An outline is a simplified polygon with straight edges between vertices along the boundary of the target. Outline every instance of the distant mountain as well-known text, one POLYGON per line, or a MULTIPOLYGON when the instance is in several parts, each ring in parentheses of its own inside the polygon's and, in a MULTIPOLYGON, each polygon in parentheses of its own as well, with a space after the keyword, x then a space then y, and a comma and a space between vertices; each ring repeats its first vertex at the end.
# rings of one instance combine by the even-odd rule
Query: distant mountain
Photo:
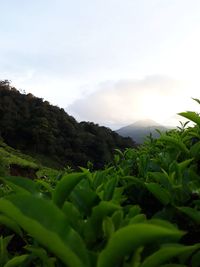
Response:
POLYGON ((148 119, 144 120, 141 120, 127 126, 121 128, 116 131, 118 134, 124 137, 131 137, 136 143, 141 144, 143 143, 146 137, 147 136, 151 133, 154 139, 159 137, 159 133, 155 130, 157 129, 162 132, 164 132, 171 128, 167 127, 166 127, 152 120, 148 119))

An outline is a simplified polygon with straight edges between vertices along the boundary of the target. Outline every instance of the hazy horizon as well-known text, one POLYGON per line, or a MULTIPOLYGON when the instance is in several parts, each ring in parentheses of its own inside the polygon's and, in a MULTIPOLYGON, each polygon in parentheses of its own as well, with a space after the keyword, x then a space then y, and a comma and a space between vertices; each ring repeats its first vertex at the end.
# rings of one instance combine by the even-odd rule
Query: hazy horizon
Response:
POLYGON ((191 98, 199 98, 200 79, 199 81, 200 43, 199 31, 200 27, 200 2, 196 0, 171 0, 167 1, 153 0, 95 0, 76 1, 60 0, 27 1, 23 0, 15 1, 1 1, 0 33, 1 37, 0 48, 0 79, 6 79, 11 80, 13 86, 31 93, 65 109, 79 121, 90 121, 116 129, 142 119, 149 118, 164 125, 177 125, 180 118, 176 118, 176 113, 188 110, 198 111, 198 105, 191 98))

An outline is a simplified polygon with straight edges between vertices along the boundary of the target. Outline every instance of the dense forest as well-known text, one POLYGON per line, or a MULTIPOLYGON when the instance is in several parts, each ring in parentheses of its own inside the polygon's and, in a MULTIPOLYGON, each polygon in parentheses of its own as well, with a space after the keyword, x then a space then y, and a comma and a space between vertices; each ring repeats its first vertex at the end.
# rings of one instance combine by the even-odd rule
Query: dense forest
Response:
POLYGON ((112 160, 113 151, 117 148, 122 149, 129 147, 135 147, 135 143, 129 138, 123 138, 108 128, 100 126, 91 122, 84 122, 78 123, 73 117, 68 115, 63 108, 51 105, 50 103, 29 93, 28 94, 22 93, 15 88, 11 86, 8 80, 0 81, 0 136, 6 143, 15 148, 34 155, 42 155, 54 161, 57 166, 64 166, 68 165, 73 167, 80 166, 86 166, 88 161, 94 163, 94 168, 100 168, 105 164, 112 160))

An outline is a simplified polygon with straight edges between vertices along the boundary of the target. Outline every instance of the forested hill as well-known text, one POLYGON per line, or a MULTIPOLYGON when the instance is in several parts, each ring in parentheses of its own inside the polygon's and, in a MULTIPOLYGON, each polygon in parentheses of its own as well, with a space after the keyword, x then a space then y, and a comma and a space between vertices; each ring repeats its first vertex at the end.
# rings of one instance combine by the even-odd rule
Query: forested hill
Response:
POLYGON ((15 88, 11 86, 7 80, 0 82, 0 135, 8 145, 28 153, 42 155, 51 159, 61 166, 71 165, 72 166, 86 166, 88 161, 94 162, 94 168, 100 168, 106 163, 112 160, 113 152, 115 148, 123 149, 127 147, 134 147, 135 143, 129 138, 124 138, 109 129, 90 122, 84 122, 78 123, 73 117, 68 115, 63 109, 52 105, 40 98, 36 97, 31 94, 22 94, 15 88))

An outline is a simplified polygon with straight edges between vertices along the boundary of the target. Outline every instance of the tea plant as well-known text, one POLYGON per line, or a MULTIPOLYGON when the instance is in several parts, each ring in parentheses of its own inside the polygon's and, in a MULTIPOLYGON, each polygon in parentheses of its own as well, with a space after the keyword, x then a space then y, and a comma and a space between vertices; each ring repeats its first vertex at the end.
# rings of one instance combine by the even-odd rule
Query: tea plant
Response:
POLYGON ((189 266, 196 267, 200 266, 200 232, 199 228, 200 220, 200 119, 199 115, 193 112, 186 112, 180 114, 196 124, 192 127, 187 127, 183 123, 181 127, 161 135, 159 139, 155 140, 150 137, 139 149, 128 149, 123 152, 117 150, 114 161, 107 166, 103 170, 93 171, 90 163, 87 169, 81 167, 79 172, 66 171, 59 175, 47 170, 48 177, 43 177, 42 171, 40 177, 34 181, 20 177, 12 177, 5 174, 1 176, 2 185, 10 189, 0 197, 0 229, 1 233, 0 258, 0 266, 48 266, 60 267, 65 266, 72 267, 128 267, 189 266))

